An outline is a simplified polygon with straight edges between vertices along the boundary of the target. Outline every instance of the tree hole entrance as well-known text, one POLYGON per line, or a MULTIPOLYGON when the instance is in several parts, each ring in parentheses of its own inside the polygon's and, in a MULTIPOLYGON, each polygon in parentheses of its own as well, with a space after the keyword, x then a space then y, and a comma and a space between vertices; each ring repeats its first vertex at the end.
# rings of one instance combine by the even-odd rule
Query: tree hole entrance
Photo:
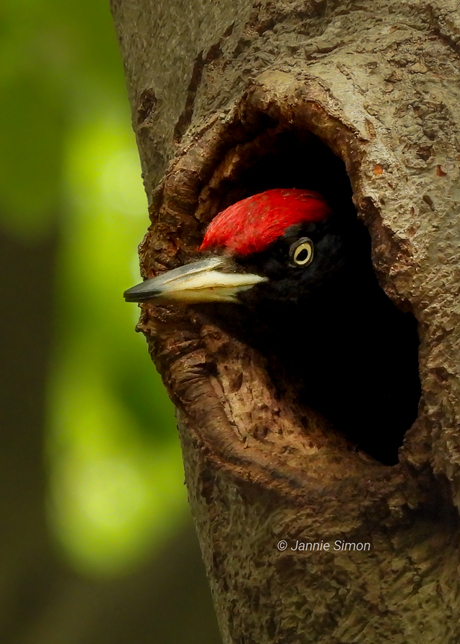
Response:
POLYGON ((351 448, 363 451, 384 464, 395 464, 406 432, 416 419, 420 394, 418 367, 418 340, 416 320, 411 313, 401 311, 389 299, 379 285, 371 263, 371 239, 366 227, 358 218, 352 199, 352 190, 344 163, 317 137, 308 132, 282 128, 278 123, 273 129, 266 130, 248 143, 241 143, 229 153, 232 171, 223 173, 213 196, 218 212, 245 197, 274 188, 303 188, 321 193, 327 200, 338 222, 347 229, 347 255, 353 265, 339 286, 329 287, 326 279, 323 293, 320 285, 316 292, 306 293, 300 304, 260 308, 258 317, 251 317, 251 311, 235 320, 234 305, 223 305, 219 313, 223 326, 243 340, 256 346, 268 359, 272 376, 280 396, 291 396, 324 415, 335 429, 347 437, 351 448))

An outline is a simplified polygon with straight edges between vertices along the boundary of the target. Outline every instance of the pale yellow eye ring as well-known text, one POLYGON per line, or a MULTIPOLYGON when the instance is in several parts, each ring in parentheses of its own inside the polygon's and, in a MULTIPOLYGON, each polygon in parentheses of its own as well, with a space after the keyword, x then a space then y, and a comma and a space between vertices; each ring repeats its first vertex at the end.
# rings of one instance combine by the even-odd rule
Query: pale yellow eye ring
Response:
POLYGON ((291 257, 294 264, 298 266, 305 266, 311 263, 313 259, 314 252, 313 247, 313 242, 307 238, 303 238, 297 242, 297 245, 291 251, 291 257))

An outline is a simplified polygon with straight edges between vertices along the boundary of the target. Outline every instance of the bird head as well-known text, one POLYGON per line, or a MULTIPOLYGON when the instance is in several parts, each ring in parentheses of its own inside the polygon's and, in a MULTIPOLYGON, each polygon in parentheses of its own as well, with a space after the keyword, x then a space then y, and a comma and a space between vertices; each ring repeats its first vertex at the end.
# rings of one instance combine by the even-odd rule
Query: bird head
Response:
POLYGON ((344 262, 343 234, 325 199, 317 192, 298 189, 273 189, 241 200, 221 212, 211 221, 199 250, 202 258, 157 276, 127 290, 124 295, 127 302, 182 303, 187 304, 217 302, 230 302, 251 306, 261 302, 295 303, 315 292, 336 274, 344 262))
POLYGON ((127 301, 139 302, 196 304, 200 307, 196 314, 261 352, 267 359, 267 368, 279 392, 294 392, 297 400, 322 414, 354 443, 383 462, 395 464, 404 433, 416 418, 421 389, 418 371, 418 338, 415 318, 396 308, 380 287, 372 266, 370 238, 366 228, 345 206, 343 212, 335 214, 321 195, 313 191, 297 189, 273 189, 239 201, 221 212, 211 221, 198 252, 201 258, 142 283, 126 291, 124 295, 127 301))

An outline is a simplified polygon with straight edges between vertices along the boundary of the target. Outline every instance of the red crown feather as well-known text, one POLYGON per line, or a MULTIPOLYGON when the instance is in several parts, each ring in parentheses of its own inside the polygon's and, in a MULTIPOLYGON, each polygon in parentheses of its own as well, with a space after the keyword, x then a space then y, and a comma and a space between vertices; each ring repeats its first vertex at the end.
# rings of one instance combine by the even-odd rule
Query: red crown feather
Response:
POLYGON ((312 191, 299 189, 273 189, 249 197, 234 204, 218 214, 210 223, 201 246, 200 251, 215 247, 225 247, 234 254, 247 255, 262 251, 285 232, 288 227, 305 222, 317 222, 326 219, 331 213, 329 206, 320 194, 312 191))

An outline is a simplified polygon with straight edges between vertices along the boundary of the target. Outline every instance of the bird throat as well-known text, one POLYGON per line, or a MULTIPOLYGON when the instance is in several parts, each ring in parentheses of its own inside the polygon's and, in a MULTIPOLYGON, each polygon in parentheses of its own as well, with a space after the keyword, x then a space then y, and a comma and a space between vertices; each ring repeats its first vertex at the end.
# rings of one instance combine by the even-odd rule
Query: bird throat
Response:
POLYGON ((420 382, 418 372, 418 338, 414 316, 398 309, 380 288, 374 273, 358 276, 352 270, 342 272, 324 287, 277 305, 268 300, 252 301, 248 306, 235 304, 206 305, 199 310, 229 334, 257 349, 266 359, 270 376, 280 395, 295 396, 299 404, 319 412, 340 432, 345 435, 353 449, 362 450, 381 462, 390 465, 396 463, 405 432, 416 419, 420 394, 420 382))

